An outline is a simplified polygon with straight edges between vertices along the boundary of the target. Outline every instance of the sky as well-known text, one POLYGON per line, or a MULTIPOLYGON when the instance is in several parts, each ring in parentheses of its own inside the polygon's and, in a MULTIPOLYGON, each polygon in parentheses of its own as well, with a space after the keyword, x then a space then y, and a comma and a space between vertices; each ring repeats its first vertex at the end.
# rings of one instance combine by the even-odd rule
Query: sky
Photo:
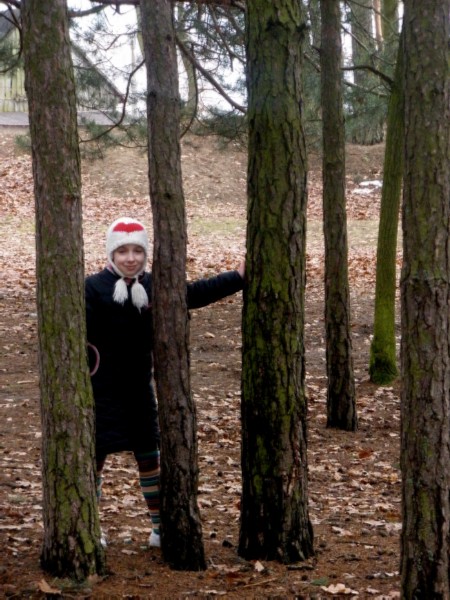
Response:
MULTIPOLYGON (((127 80, 124 74, 131 66, 139 63, 143 59, 136 39, 130 44, 130 37, 125 35, 128 31, 136 29, 136 12, 134 6, 122 6, 119 13, 112 7, 106 7, 104 13, 110 26, 118 36, 115 50, 109 47, 110 39, 105 36, 95 36, 96 43, 100 42, 105 49, 105 61, 101 70, 109 71, 113 67, 114 72, 111 76, 116 87, 123 93, 125 92, 127 80)), ((207 89, 202 95, 202 102, 207 105, 211 104, 224 109, 230 107, 213 89, 207 89)), ((145 68, 141 68, 135 78, 135 91, 144 92, 146 88, 145 68)), ((92 3, 88 0, 68 0, 69 9, 85 10, 91 7, 92 3)), ((179 64, 180 82, 180 95, 186 99, 186 91, 187 87, 181 60, 179 64)), ((89 31, 95 18, 87 17, 79 20, 84 31, 89 31)), ((236 73, 230 73, 230 79, 236 77, 236 73)), ((235 100, 242 103, 243 99, 239 97, 235 100)))
MULTIPOLYGON (((121 70, 126 70, 130 65, 143 60, 135 37, 132 41, 126 32, 136 29, 136 12, 134 7, 130 6, 120 7, 120 15, 111 7, 105 7, 103 13, 109 25, 116 37, 113 45, 113 39, 103 33, 99 35, 94 29, 95 17, 83 17, 78 20, 79 27, 86 33, 93 31, 96 44, 99 48, 99 53, 93 60, 104 60, 104 68, 108 71, 112 64, 118 70, 112 76, 115 85, 124 93, 127 79, 119 74, 121 70)), ((85 10, 91 7, 92 3, 87 0, 68 0, 69 9, 85 10)), ((145 74, 143 68, 136 82, 145 89, 145 74)))

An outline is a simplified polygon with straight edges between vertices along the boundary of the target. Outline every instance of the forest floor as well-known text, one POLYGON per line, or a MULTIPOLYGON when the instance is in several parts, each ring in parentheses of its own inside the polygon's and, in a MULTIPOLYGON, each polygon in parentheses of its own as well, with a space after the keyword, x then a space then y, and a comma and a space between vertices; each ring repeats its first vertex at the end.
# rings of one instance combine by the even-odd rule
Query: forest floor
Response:
MULTIPOLYGON (((242 293, 192 313, 191 326, 192 390, 198 406, 200 483, 199 496, 208 569, 203 572, 173 572, 163 563, 160 550, 147 547, 149 527, 132 457, 128 453, 109 458, 105 474, 104 493, 100 509, 102 525, 110 540, 106 551, 108 575, 79 590, 66 581, 66 588, 39 569, 39 558, 42 536, 39 394, 37 360, 33 189, 30 158, 14 146, 15 129, 1 128, 0 133, 0 231, 2 266, 0 301, 0 596, 14 598, 74 597, 97 598, 164 598, 225 596, 229 598, 321 598, 355 596, 375 599, 399 597, 399 536, 401 525, 399 454, 399 387, 376 387, 368 382, 369 347, 372 328, 376 245, 383 147, 347 147, 348 224, 353 346, 359 428, 355 434, 326 428, 326 398, 320 160, 311 155, 309 181, 306 313, 306 380, 309 397, 309 431, 308 446, 310 515, 314 530, 315 556, 302 563, 283 565, 276 562, 242 560, 237 554, 240 492, 240 333, 242 293)), ((241 148, 207 139, 188 138, 182 144, 183 171, 189 231, 188 274, 190 279, 235 267, 245 253, 246 157, 241 148)), ((126 213, 143 220, 152 232, 145 156, 135 150, 122 148, 110 151, 104 160, 83 160, 84 227, 86 272, 94 272, 104 265, 104 234, 109 222, 126 213)))

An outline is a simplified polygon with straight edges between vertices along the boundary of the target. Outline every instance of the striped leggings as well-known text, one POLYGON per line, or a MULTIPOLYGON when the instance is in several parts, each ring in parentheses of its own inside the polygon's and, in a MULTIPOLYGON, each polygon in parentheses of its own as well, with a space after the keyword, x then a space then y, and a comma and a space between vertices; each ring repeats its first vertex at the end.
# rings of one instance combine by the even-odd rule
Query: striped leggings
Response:
MULTIPOLYGON (((159 534, 160 518, 159 487, 160 475, 160 453, 158 449, 150 452, 133 452, 138 466, 140 486, 149 511, 152 527, 155 532, 159 534)), ((106 460, 106 456, 97 457, 96 463, 97 485, 97 499, 100 501, 102 484, 102 472, 106 460)))

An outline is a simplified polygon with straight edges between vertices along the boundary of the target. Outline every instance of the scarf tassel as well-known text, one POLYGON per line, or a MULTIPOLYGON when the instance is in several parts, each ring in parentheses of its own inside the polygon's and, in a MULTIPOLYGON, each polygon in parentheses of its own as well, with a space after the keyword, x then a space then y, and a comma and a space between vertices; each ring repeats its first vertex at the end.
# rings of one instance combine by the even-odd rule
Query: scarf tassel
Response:
POLYGON ((140 310, 148 305, 149 301, 147 293, 143 285, 136 280, 131 289, 131 293, 132 301, 133 305, 137 307, 140 310))
MULTIPOLYGON (((137 307, 140 310, 148 305, 149 302, 147 293, 144 287, 136 278, 131 287, 131 298, 133 305, 137 307)), ((122 305, 125 303, 128 298, 128 288, 124 279, 120 277, 115 284, 113 297, 114 301, 122 305)))

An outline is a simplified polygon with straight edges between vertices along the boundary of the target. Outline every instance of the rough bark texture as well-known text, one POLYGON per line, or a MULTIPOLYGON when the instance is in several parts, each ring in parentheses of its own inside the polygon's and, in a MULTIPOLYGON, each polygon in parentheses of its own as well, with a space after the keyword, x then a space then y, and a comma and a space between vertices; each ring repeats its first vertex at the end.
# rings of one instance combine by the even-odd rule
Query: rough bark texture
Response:
POLYGON ((189 335, 186 299, 186 219, 182 184, 179 136, 180 106, 175 38, 172 16, 172 3, 167 0, 141 0, 142 26, 148 82, 147 98, 150 193, 154 220, 153 293, 153 312, 155 335, 155 373, 159 405, 161 433, 161 494, 162 550, 164 558, 176 570, 201 570, 206 568, 202 538, 202 530, 197 500, 197 488, 198 482, 196 412, 190 389, 189 358, 189 335))
POLYGON ((323 127, 323 200, 325 255, 325 305, 326 351, 328 384, 327 393, 327 426, 352 431, 357 430, 357 421, 350 324, 350 299, 348 279, 348 254, 345 188, 345 139, 343 109, 341 71, 340 4, 338 0, 321 1, 321 84, 323 127))
POLYGON ((80 163, 79 156, 74 84, 65 0, 26 0, 22 4, 25 68, 31 134, 36 215, 37 297, 42 435, 43 500, 44 540, 42 554, 42 567, 57 576, 83 579, 104 569, 104 557, 99 541, 99 527, 94 475, 93 402, 86 357, 80 163))
POLYGON ((287 563, 313 555, 313 536, 308 511, 306 433, 307 410, 304 383, 304 301, 305 279, 306 156, 301 116, 301 59, 304 24, 298 0, 250 0, 248 4, 247 39, 249 104, 248 112, 249 126, 247 263, 248 283, 244 293, 242 405, 242 459, 243 481, 239 554, 247 558, 277 559, 287 563))
POLYGON ((402 415, 401 456, 403 516, 401 571, 403 598, 449 598, 450 583, 449 576, 450 472, 449 397, 450 375, 449 353, 450 217, 450 99, 449 0, 407 0, 405 4, 404 26, 405 30, 405 172, 403 206, 404 259, 401 287, 402 307, 402 415))
POLYGON ((370 351, 369 373, 372 382, 381 385, 390 384, 398 375, 396 354, 395 313, 397 238, 403 173, 404 123, 403 64, 403 41, 401 40, 398 55, 394 82, 388 107, 386 141, 383 174, 383 180, 377 250, 375 304, 374 317, 374 333, 370 351))

